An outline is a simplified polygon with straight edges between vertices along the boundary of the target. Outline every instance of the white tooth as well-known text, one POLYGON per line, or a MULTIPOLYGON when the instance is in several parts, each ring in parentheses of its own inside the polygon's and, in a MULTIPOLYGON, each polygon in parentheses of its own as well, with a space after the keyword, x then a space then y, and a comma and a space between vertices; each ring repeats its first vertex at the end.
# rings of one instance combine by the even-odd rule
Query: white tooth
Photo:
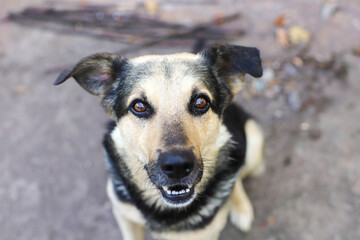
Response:
POLYGON ((181 189, 181 194, 184 194, 185 192, 184 188, 182 191, 181 189))
POLYGON ((171 191, 169 190, 165 191, 167 192, 167 194, 171 195, 171 191))
POLYGON ((163 185, 163 189, 166 191, 168 191, 168 188, 170 187, 164 186, 163 185))
POLYGON ((191 189, 192 185, 187 185, 188 188, 191 189))
POLYGON ((178 193, 176 191, 172 191, 172 194, 175 195, 178 193))
POLYGON ((187 193, 191 191, 190 190, 188 187, 186 190, 187 193))

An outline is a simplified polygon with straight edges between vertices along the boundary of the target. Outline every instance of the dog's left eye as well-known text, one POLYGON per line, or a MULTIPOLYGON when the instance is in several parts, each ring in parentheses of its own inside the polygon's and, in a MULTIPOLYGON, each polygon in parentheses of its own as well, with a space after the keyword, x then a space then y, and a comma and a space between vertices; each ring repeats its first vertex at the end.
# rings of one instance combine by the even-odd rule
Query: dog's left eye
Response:
POLYGON ((202 109, 206 108, 208 104, 206 99, 203 97, 200 97, 196 98, 196 99, 194 103, 194 106, 197 108, 202 109))
POLYGON ((194 96, 190 102, 189 109, 190 113, 191 113, 196 116, 199 116, 205 113, 206 113, 210 106, 210 102, 208 97, 206 95, 202 94, 200 95, 194 96))

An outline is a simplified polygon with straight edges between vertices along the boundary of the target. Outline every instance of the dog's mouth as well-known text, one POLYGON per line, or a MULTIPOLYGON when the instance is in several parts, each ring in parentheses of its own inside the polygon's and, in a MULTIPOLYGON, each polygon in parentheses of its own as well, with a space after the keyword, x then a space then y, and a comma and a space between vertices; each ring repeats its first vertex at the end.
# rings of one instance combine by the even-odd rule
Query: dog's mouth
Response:
POLYGON ((162 196, 166 203, 170 205, 179 206, 184 206, 190 203, 194 197, 195 193, 194 189, 196 185, 174 185, 172 186, 163 186, 159 187, 160 190, 162 194, 162 196))

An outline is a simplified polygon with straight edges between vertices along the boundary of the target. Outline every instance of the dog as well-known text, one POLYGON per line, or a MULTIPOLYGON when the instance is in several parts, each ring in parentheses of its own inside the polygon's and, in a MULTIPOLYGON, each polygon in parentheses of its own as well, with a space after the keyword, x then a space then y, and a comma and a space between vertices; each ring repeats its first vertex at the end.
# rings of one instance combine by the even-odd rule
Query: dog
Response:
POLYGON ((143 240, 145 227, 149 229, 154 239, 178 240, 178 239, 201 240, 217 239, 229 216, 232 223, 242 231, 249 231, 254 217, 253 207, 244 190, 242 179, 247 176, 260 174, 264 170, 263 153, 264 137, 259 124, 241 108, 232 102, 235 96, 242 89, 245 73, 255 77, 262 77, 262 66, 259 50, 251 47, 215 44, 205 48, 197 54, 183 53, 168 55, 151 55, 128 59, 122 56, 106 53, 99 53, 86 57, 72 67, 62 72, 53 84, 58 85, 72 77, 87 91, 98 96, 106 112, 113 118, 103 142, 106 154, 106 161, 109 178, 107 186, 107 193, 112 205, 113 212, 125 240, 143 240))

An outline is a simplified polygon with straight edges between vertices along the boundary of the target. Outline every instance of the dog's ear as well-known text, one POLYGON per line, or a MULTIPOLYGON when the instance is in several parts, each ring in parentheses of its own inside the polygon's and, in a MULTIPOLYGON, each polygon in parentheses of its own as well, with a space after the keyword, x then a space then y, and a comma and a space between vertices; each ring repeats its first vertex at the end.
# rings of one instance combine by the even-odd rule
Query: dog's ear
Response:
POLYGON ((115 81, 118 75, 120 75, 123 68, 128 63, 127 59, 120 56, 107 53, 100 53, 91 55, 83 59, 72 67, 63 71, 58 77, 54 83, 55 86, 62 83, 71 77, 73 77, 84 89, 93 94, 99 96, 103 96, 106 91, 115 81))
POLYGON ((213 45, 206 48, 199 53, 205 59, 212 69, 214 74, 220 81, 224 81, 226 85, 234 96, 241 90, 243 83, 244 75, 247 73, 254 77, 258 78, 262 76, 262 67, 260 55, 259 50, 256 48, 239 46, 231 45, 213 45))

